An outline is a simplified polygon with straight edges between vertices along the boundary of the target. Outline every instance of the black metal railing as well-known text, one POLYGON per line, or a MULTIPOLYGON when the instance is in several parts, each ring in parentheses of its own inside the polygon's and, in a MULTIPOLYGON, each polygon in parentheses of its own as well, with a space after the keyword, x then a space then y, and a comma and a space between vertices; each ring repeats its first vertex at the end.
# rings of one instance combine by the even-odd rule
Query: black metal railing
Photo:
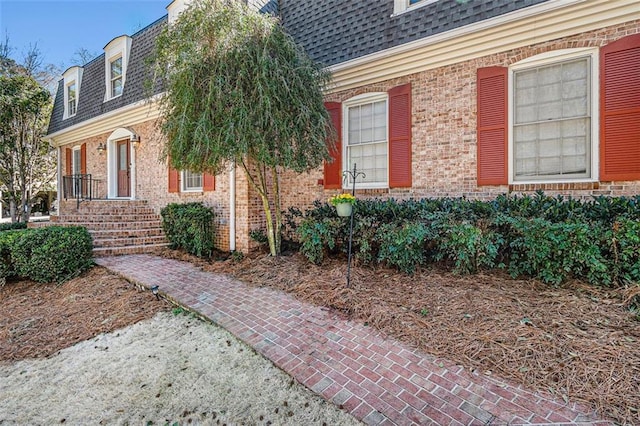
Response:
POLYGON ((98 179, 93 179, 91 174, 76 174, 72 175, 63 176, 63 195, 65 199, 77 199, 77 207, 83 201, 96 199, 100 199, 103 195, 101 190, 103 181, 98 179))

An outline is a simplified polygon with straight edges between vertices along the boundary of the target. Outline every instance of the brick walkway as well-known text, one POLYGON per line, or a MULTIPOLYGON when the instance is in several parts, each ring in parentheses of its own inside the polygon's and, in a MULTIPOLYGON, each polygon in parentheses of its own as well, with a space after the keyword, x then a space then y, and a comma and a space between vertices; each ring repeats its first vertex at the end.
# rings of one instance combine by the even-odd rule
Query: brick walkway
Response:
POLYGON ((605 422, 596 422, 589 410, 574 403, 565 404, 488 377, 471 374, 461 367, 410 348, 392 339, 385 338, 375 330, 360 323, 350 321, 327 309, 301 302, 288 294, 267 288, 253 288, 224 275, 204 272, 189 263, 147 255, 127 255, 118 257, 98 258, 96 262, 133 281, 148 287, 158 285, 161 293, 180 304, 198 312, 225 328, 269 359, 300 382, 326 399, 342 407, 357 418, 370 425, 414 424, 461 425, 548 424, 610 424, 605 422))

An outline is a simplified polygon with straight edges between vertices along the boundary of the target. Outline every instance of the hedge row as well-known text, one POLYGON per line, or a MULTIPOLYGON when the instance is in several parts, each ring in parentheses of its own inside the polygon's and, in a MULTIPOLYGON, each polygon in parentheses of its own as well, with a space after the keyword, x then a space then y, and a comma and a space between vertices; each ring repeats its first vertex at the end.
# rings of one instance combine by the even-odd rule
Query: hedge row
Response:
POLYGON ((171 248, 183 248, 189 253, 193 254, 199 257, 211 257, 214 247, 214 236, 215 232, 214 223, 214 213, 212 209, 203 205, 202 203, 194 202, 181 204, 175 203, 169 204, 161 210, 161 214, 163 221, 163 228, 166 236, 169 241, 171 248))
POLYGON ((16 222, 14 223, 4 223, 0 224, 0 232, 5 231, 21 229, 26 229, 28 225, 24 222, 16 222))
POLYGON ((64 227, 52 226, 42 228, 8 231, 0 233, 0 279, 14 277, 28 278, 38 282, 62 282, 93 266, 92 247, 92 239, 85 227, 64 227))
MULTIPOLYGON (((538 192, 535 196, 500 196, 488 202, 448 198, 398 201, 394 200, 358 200, 355 206, 353 241, 353 253, 360 262, 366 264, 386 264, 411 274, 419 267, 435 262, 443 262, 459 273, 473 273, 481 269, 505 268, 513 277, 534 277, 548 283, 558 284, 570 278, 577 278, 596 285, 613 286, 640 282, 640 197, 626 198, 599 197, 588 201, 559 197, 550 197, 538 192)), ((337 216, 332 206, 318 202, 305 213, 291 209, 288 214, 289 234, 300 243, 300 251, 312 262, 321 263, 324 257, 346 252, 350 221, 337 216)))

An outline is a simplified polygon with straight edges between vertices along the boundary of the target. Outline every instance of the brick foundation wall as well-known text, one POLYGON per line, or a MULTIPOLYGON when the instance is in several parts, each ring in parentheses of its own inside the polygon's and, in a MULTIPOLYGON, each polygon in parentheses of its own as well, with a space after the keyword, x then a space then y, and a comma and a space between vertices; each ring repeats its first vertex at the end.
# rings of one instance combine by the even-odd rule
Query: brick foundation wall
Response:
MULTIPOLYGON (((628 35, 640 33, 640 21, 633 21, 625 24, 584 33, 563 39, 550 41, 516 49, 367 86, 330 94, 326 97, 327 101, 342 102, 354 96, 370 92, 386 92, 391 88, 408 82, 412 82, 412 165, 413 187, 403 189, 357 190, 359 197, 393 197, 399 199, 414 197, 455 197, 464 196, 477 199, 491 199, 502 192, 531 193, 541 189, 550 195, 569 195, 575 198, 588 198, 593 195, 626 196, 640 194, 640 181, 624 182, 611 182, 486 186, 477 186, 476 139, 476 73, 478 68, 492 66, 508 66, 531 56, 560 49, 588 47, 600 47, 628 35)), ((319 181, 323 178, 322 167, 310 173, 301 175, 289 175, 282 185, 285 208, 289 206, 308 207, 317 199, 323 200, 340 190, 325 191, 319 181)))

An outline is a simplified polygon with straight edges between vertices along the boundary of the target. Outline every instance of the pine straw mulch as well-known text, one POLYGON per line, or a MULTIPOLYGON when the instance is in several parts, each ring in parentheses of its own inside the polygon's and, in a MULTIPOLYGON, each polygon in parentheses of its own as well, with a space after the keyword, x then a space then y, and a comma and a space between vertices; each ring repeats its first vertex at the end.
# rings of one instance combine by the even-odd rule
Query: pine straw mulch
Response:
POLYGON ((228 273, 254 286, 267 286, 292 293, 300 299, 339 310, 427 353, 453 361, 469 369, 505 378, 530 388, 589 404, 603 414, 623 424, 640 424, 640 322, 627 309, 633 297, 640 297, 640 287, 626 290, 608 290, 573 282, 557 288, 532 280, 514 280, 506 275, 484 274, 461 276, 437 270, 424 270, 411 277, 390 269, 353 267, 352 287, 347 289, 345 284, 346 260, 330 260, 317 267, 299 255, 274 258, 263 255, 254 255, 243 259, 206 262, 180 252, 162 249, 160 255, 190 261, 209 271, 228 273))
POLYGON ((11 362, 28 358, 43 358, 56 354, 59 350, 91 338, 99 334, 113 331, 152 317, 160 311, 170 309, 170 304, 163 300, 159 301, 148 292, 144 292, 132 284, 101 267, 96 267, 63 284, 40 284, 25 280, 8 282, 0 287, 0 306, 2 310, 0 317, 0 362, 11 362))

